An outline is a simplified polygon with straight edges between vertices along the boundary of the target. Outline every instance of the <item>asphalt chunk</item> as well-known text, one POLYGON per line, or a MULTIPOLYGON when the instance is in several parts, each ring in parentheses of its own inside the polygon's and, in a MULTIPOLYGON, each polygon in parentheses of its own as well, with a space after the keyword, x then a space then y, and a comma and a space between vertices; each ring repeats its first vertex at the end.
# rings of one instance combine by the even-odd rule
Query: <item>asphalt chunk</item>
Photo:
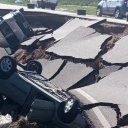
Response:
POLYGON ((81 26, 88 27, 93 26, 93 25, 98 23, 99 22, 100 24, 101 20, 100 21, 98 20, 88 20, 76 18, 74 19, 72 19, 68 21, 62 26, 53 32, 53 37, 57 40, 59 40, 65 37, 70 33, 76 29, 77 28, 81 26))
POLYGON ((53 84, 57 85, 63 89, 66 89, 70 87, 76 83, 84 77, 91 73, 92 71, 93 73, 93 69, 91 67, 87 67, 85 64, 77 63, 76 64, 71 62, 68 62, 59 74, 53 79, 51 81, 53 84))
POLYGON ((128 46, 127 39, 128 41, 128 36, 126 36, 122 38, 116 42, 114 47, 112 48, 114 49, 112 49, 102 56, 103 60, 104 60, 110 63, 127 63, 128 61, 128 57, 127 59, 128 53, 128 46))
POLYGON ((118 65, 110 65, 112 66, 107 66, 104 68, 99 70, 99 76, 100 78, 104 78, 105 77, 113 72, 114 72, 120 69, 122 67, 118 65))
POLYGON ((126 67, 122 69, 114 72, 109 75, 101 80, 97 83, 93 84, 89 86, 86 86, 82 88, 81 89, 85 91, 93 97, 100 102, 106 102, 118 104, 128 105, 127 96, 128 98, 128 91, 127 89, 128 85, 128 81, 127 77, 128 73, 128 67, 126 67), (96 94, 99 92, 100 92, 100 94, 96 94))
POLYGON ((73 39, 75 40, 74 41, 65 43, 66 42, 59 43, 59 42, 48 49, 47 52, 56 54, 57 55, 64 57, 65 56, 81 59, 95 59, 95 58, 99 53, 101 51, 101 47, 104 43, 107 40, 111 38, 111 35, 99 35, 97 36, 91 37, 87 39, 86 38, 82 38, 78 40, 73 39))
POLYGON ((43 68, 42 75, 48 79, 50 79, 58 70, 63 63, 63 60, 61 59, 49 60, 45 59, 41 59, 37 61, 41 62, 43 68))
POLYGON ((75 29, 75 30, 70 33, 65 37, 58 42, 60 45, 63 44, 69 44, 69 42, 73 42, 72 43, 75 41, 79 41, 81 39, 85 39, 90 36, 96 33, 98 36, 99 33, 97 33, 96 32, 95 29, 91 28, 87 28, 83 26, 81 26, 75 29))

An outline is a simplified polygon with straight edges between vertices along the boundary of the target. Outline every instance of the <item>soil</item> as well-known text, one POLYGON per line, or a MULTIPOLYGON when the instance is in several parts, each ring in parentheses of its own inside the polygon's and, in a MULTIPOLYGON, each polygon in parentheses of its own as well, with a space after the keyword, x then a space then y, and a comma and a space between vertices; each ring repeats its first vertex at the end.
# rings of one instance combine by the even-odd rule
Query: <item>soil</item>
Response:
MULTIPOLYGON (((100 67, 100 68, 104 67, 103 63, 102 62, 101 56, 109 50, 114 46, 116 42, 124 36, 128 35, 128 26, 119 24, 108 23, 106 22, 107 23, 103 23, 94 27, 93 28, 98 32, 102 34, 107 34, 112 35, 112 36, 111 40, 107 41, 105 46, 102 48, 102 52, 101 53, 95 60, 96 61, 89 62, 91 61, 87 61, 71 58, 67 57, 66 59, 69 61, 73 61, 75 63, 79 62, 88 64, 86 65, 95 68, 100 67)), ((29 46, 24 47, 20 47, 13 55, 16 59, 18 63, 26 63, 30 60, 37 59, 43 59, 41 58, 52 59, 59 58, 58 56, 50 55, 45 52, 45 50, 54 44, 53 41, 43 44, 45 43, 41 43, 41 41, 38 42, 29 46)), ((64 59, 66 58, 61 58, 64 59)))
MULTIPOLYGON (((71 62, 77 63, 79 62, 84 63, 88 66, 90 66, 94 68, 102 68, 106 65, 103 64, 101 56, 109 50, 114 46, 116 42, 124 36, 128 35, 128 26, 124 25, 108 23, 102 23, 102 24, 95 26, 94 29, 98 32, 102 34, 107 34, 112 35, 112 38, 108 41, 107 41, 105 46, 103 48, 102 46, 102 51, 100 55, 93 61, 87 61, 71 58, 64 58, 62 59, 67 59, 69 61, 73 61, 71 62)), ((31 45, 31 46, 20 47, 13 55, 16 59, 18 63, 26 63, 30 60, 37 59, 41 59, 43 58, 48 59, 52 59, 59 58, 59 57, 54 55, 50 55, 45 52, 47 48, 48 48, 54 44, 54 42, 52 41, 43 45, 45 44, 40 42, 42 41, 40 41, 36 43, 31 45)), ((10 128, 37 128, 40 127, 36 124, 30 124, 23 118, 17 122, 11 124, 10 128)))

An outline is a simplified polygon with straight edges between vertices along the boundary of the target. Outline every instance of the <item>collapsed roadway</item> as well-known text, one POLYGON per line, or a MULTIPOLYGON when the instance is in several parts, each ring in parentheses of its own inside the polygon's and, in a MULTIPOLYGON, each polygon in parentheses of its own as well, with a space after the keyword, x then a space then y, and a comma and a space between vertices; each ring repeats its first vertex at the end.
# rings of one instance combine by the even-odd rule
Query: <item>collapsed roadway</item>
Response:
MULTIPOLYGON (((46 22, 40 22, 35 25, 37 19, 35 18, 30 22, 36 35, 25 41, 21 43, 16 51, 11 55, 20 63, 25 63, 31 60, 35 59, 39 61, 43 66, 42 75, 47 78, 48 81, 68 92, 77 98, 82 105, 82 110, 86 116, 88 124, 92 127, 100 128, 119 127, 128 126, 128 117, 127 119, 128 111, 128 105, 127 98, 128 94, 127 85, 128 64, 127 55, 127 43, 128 35, 127 24, 113 23, 108 22, 104 19, 96 20, 98 19, 89 19, 85 18, 75 17, 66 16, 65 21, 57 26, 53 25, 49 26, 44 24, 46 22)), ((3 53, 1 50, 1 56, 3 53)))

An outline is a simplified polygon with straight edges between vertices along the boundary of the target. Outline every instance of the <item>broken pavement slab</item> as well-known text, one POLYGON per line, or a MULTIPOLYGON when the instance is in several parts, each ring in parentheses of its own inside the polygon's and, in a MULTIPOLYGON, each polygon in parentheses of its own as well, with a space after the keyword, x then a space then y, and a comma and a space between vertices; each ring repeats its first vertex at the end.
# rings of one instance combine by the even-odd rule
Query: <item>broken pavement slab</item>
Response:
POLYGON ((21 45, 30 46, 30 45, 34 45, 34 42, 36 44, 40 42, 40 43, 44 43, 50 40, 53 40, 54 41, 52 34, 45 34, 47 35, 42 35, 34 36, 25 41, 21 43, 21 45))
POLYGON ((102 21, 106 22, 103 20, 98 21, 96 20, 88 20, 76 18, 68 21, 62 26, 53 32, 53 37, 57 40, 59 40, 65 37, 70 33, 76 29, 77 28, 81 26, 88 27, 92 26, 96 24, 101 23, 101 21, 102 21))
POLYGON ((84 77, 88 75, 94 71, 91 67, 87 67, 85 64, 77 63, 67 62, 67 63, 63 69, 61 71, 55 78, 51 80, 52 83, 58 86, 63 89, 66 89, 70 87, 80 80, 84 77))
MULTIPOLYGON (((75 94, 75 96, 87 106, 89 104, 94 105, 96 107, 93 107, 88 112, 92 110, 94 111, 97 109, 99 109, 104 116, 105 116, 107 120, 110 124, 113 127, 117 125, 117 114, 119 114, 116 110, 110 107, 106 106, 105 105, 105 104, 110 104, 117 105, 121 114, 122 118, 123 117, 128 114, 128 99, 127 101, 128 93, 128 78, 127 80, 128 72, 128 67, 125 67, 122 69, 112 73, 106 77, 102 79, 97 83, 93 84, 89 86, 85 86, 81 88, 70 90, 70 93, 75 94), (98 103, 100 107, 97 107, 95 105, 97 103, 98 103), (102 104, 104 104, 104 105, 103 107, 102 104), (109 117, 110 115, 110 119, 109 117)), ((127 118, 125 121, 126 127, 127 125, 127 118)), ((92 120, 92 122, 95 122, 97 120, 92 120)), ((93 119, 92 117, 89 119, 93 119)), ((122 126, 121 124, 118 125, 122 126)), ((91 117, 90 113, 89 114, 91 117)))
POLYGON ((77 28, 66 36, 66 37, 62 39, 58 42, 60 45, 69 44, 69 42, 72 43, 75 41, 78 41, 82 39, 86 39, 86 38, 91 36, 92 35, 93 36, 97 34, 98 35, 100 35, 100 33, 96 32, 95 29, 91 28, 87 28, 83 26, 81 26, 77 28))
MULTIPOLYGON (((83 78, 84 78, 85 81, 86 79, 86 83, 90 83, 95 79, 94 76, 95 78, 95 73, 93 69, 94 68, 88 67, 84 64, 78 63, 76 63, 65 61, 61 59, 50 60, 42 59, 37 60, 42 64, 43 68, 42 74, 44 77, 48 79, 48 82, 50 79, 50 82, 64 89, 66 89, 72 86, 76 83, 83 78), (86 77, 87 76, 89 77, 86 77), (91 77, 92 76, 94 77, 91 77)), ((77 88, 79 86, 78 84, 77 88)))
POLYGON ((103 78, 107 76, 113 72, 114 72, 120 69, 122 67, 118 65, 110 65, 112 66, 107 66, 102 69, 99 70, 99 72, 98 77, 102 79, 103 78))
POLYGON ((79 88, 93 84, 97 82, 105 77, 118 70, 122 67, 118 65, 112 65, 110 66, 106 66, 103 68, 99 70, 95 70, 91 73, 89 74, 91 75, 86 76, 80 80, 72 86, 67 89, 69 90, 79 88))
POLYGON ((69 42, 65 44, 65 42, 61 43, 59 43, 59 42, 48 49, 47 50, 48 53, 53 53, 55 54, 63 57, 64 56, 76 58, 81 59, 95 59, 95 58, 101 50, 101 48, 105 41, 111 39, 112 36, 110 35, 98 35, 100 36, 95 36, 87 39, 87 40, 83 38, 78 41, 79 40, 73 42, 69 42))
POLYGON ((126 36, 122 38, 116 42, 114 47, 105 54, 102 56, 103 60, 107 61, 105 62, 114 63, 121 63, 119 64, 123 63, 121 64, 126 63, 128 62, 128 36, 126 36))
POLYGON ((42 59, 37 60, 41 63, 43 68, 42 73, 43 76, 48 79, 52 77, 58 70, 60 68, 64 61, 60 59, 50 60, 42 59))
POLYGON ((128 72, 128 67, 126 67, 122 69, 112 73, 98 82, 99 83, 91 84, 93 85, 83 87, 82 90, 83 90, 92 96, 96 98, 95 99, 99 101, 100 102, 106 102, 118 104, 127 104, 128 106, 128 99, 127 101, 128 93, 128 88, 127 90, 128 84, 128 78, 127 80, 128 72), (100 92, 100 95, 97 95, 98 92, 100 92))

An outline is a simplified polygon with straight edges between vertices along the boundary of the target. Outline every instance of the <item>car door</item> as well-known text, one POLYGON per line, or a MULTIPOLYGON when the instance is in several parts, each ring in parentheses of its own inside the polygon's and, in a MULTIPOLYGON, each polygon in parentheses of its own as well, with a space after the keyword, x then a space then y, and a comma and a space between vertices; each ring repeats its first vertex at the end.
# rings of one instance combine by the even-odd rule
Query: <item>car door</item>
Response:
POLYGON ((102 12, 103 14, 107 14, 107 9, 108 11, 107 7, 108 8, 107 4, 107 0, 103 0, 102 3, 102 12))
POLYGON ((119 0, 108 0, 108 14, 112 15, 113 13, 114 15, 115 10, 119 3, 119 0))

